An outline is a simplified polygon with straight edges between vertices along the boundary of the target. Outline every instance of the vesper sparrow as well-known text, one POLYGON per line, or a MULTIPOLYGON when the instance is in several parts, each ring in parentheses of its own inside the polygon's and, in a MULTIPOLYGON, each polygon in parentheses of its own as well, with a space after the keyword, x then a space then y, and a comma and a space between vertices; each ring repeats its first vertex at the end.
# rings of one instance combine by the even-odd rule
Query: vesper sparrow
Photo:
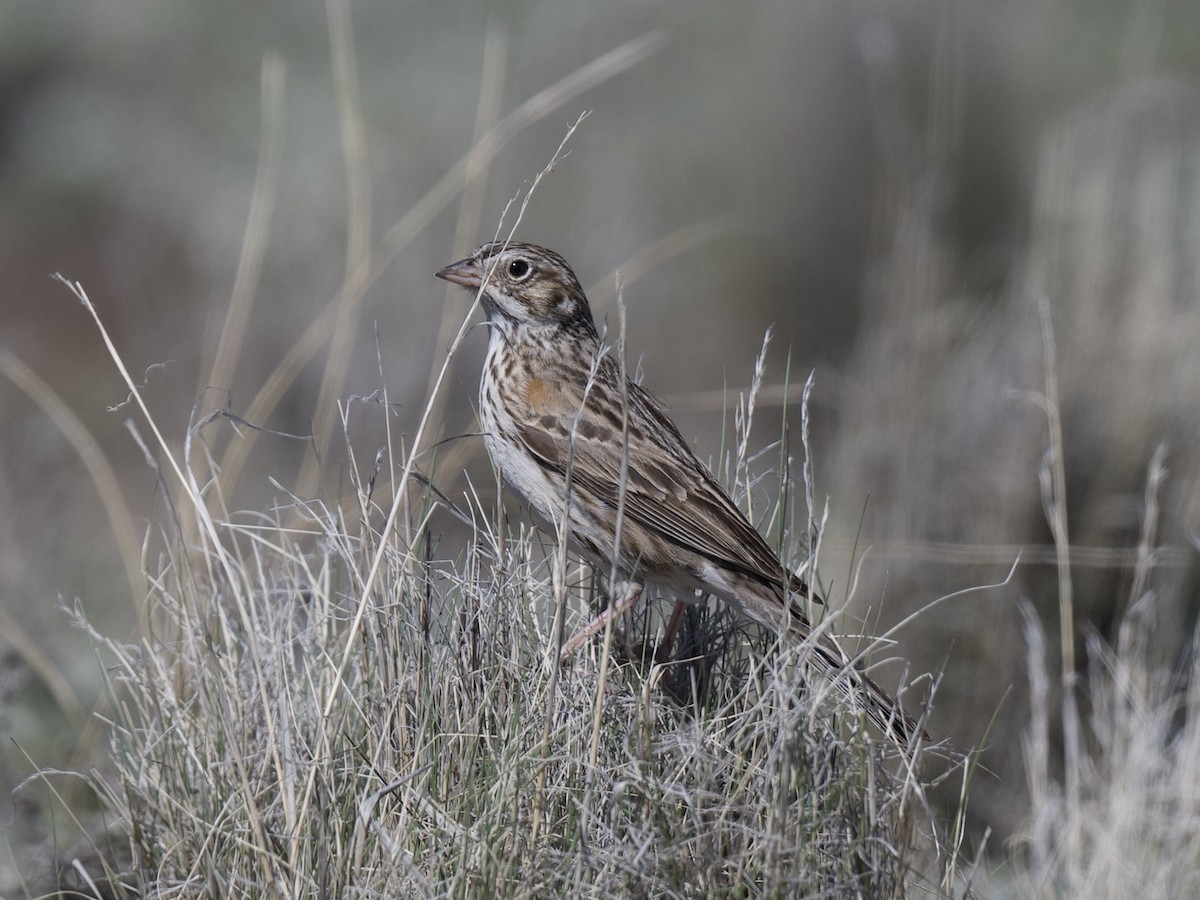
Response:
POLYGON ((614 562, 621 581, 612 587, 616 601, 606 614, 564 644, 564 657, 603 626, 606 618, 622 613, 636 602, 646 583, 666 585, 694 600, 693 589, 718 596, 760 624, 776 632, 788 628, 798 639, 811 642, 810 664, 856 699, 882 730, 908 742, 917 726, 882 688, 853 666, 835 642, 822 631, 814 634, 800 601, 820 601, 804 582, 789 571, 689 447, 657 401, 638 384, 624 379, 617 360, 603 346, 581 285, 563 257, 545 248, 519 242, 492 242, 437 272, 438 277, 481 293, 490 335, 480 390, 480 416, 486 447, 503 478, 548 522, 566 520, 570 533, 586 557, 608 573, 614 562), (619 546, 615 540, 618 507, 623 509, 619 546))

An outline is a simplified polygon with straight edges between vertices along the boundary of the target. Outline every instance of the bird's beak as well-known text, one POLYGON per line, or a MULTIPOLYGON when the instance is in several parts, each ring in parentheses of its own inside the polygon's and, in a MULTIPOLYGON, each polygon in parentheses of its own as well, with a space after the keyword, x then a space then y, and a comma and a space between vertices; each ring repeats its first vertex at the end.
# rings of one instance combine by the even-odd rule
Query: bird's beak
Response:
POLYGON ((437 277, 462 286, 473 289, 479 289, 482 283, 482 272, 478 261, 471 256, 443 268, 436 273, 437 277))

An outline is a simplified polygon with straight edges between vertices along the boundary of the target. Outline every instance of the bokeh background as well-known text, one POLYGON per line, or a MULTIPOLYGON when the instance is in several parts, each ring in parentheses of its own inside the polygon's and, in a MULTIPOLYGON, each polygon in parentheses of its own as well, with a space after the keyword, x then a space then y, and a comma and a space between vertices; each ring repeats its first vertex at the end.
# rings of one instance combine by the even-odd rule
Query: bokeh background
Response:
MULTIPOLYGON (((600 318, 618 321, 614 273, 621 272, 631 354, 705 459, 718 453, 727 409, 749 382, 766 327, 775 326, 754 435, 766 447, 786 424, 798 432, 798 382, 816 372, 811 412, 818 515, 829 500, 820 553, 823 586, 860 616, 877 632, 946 593, 1001 581, 1020 552, 1021 563, 1009 584, 951 599, 899 632, 897 650, 916 673, 945 668, 931 730, 969 748, 988 735, 987 770, 973 784, 971 827, 997 850, 1024 822, 1021 732, 1029 720, 1020 601, 1029 601, 1053 636, 1059 625, 1059 571, 1041 485, 1053 472, 1051 421, 1060 422, 1076 616, 1080 632, 1110 637, 1125 609, 1148 597, 1160 663, 1182 665, 1200 602, 1200 42, 1200 6, 1180 0, 964 2, 452 3, 0 0, 0 730, 0 813, 14 857, 44 852, 49 825, 37 786, 9 793, 34 765, 90 765, 99 744, 81 725, 96 702, 95 656, 60 609, 80 602, 97 628, 132 633, 138 612, 125 565, 164 507, 156 476, 124 422, 137 416, 89 315, 52 273, 82 282, 172 443, 181 444, 189 421, 220 407, 282 433, 333 435, 335 402, 386 390, 394 429, 410 434, 469 298, 449 291, 431 273, 493 235, 507 203, 522 194, 583 110, 591 111, 533 197, 516 236, 553 246, 573 262, 600 318), (96 489, 106 463, 131 519, 122 527, 96 489), (254 401, 287 358, 293 372, 262 407, 254 401), (1047 417, 1047 349, 1052 347, 1058 417, 1047 417), (1147 477, 1157 459, 1162 467, 1147 532, 1147 477), (1148 577, 1134 566, 1139 540, 1153 550, 1148 577)), ((232 503, 250 510, 281 499, 267 476, 302 495, 335 497, 344 484, 344 447, 327 441, 314 468, 311 444, 262 433, 246 444, 232 503)), ((470 433, 484 333, 476 328, 451 367, 440 434, 470 433)), ((487 472, 478 438, 454 442, 438 481, 452 495, 464 470, 487 472)), ((368 460, 382 441, 381 415, 350 401, 351 440, 368 460)), ((200 437, 217 455, 247 439, 216 421, 200 437)))

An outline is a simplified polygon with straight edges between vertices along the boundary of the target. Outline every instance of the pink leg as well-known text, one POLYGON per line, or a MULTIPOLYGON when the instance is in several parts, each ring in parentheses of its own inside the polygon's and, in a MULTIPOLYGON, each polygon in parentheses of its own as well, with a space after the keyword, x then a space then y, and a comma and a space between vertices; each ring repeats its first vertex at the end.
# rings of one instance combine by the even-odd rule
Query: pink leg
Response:
POLYGON ((664 634, 655 651, 654 658, 655 663, 662 665, 669 661, 674 642, 678 631, 681 625, 686 606, 686 601, 677 600, 665 628, 664 634))
POLYGON ((619 602, 612 605, 600 615, 564 643, 561 654, 561 660, 566 661, 580 646, 607 626, 608 622, 621 616, 635 604, 641 595, 644 585, 636 582, 630 582, 619 602))

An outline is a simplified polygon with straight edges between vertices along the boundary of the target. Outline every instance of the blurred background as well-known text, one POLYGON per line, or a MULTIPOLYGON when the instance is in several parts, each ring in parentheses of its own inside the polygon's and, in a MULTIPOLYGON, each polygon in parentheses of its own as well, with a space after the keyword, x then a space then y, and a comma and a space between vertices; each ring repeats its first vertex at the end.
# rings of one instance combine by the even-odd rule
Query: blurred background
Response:
MULTIPOLYGON (((139 607, 127 564, 162 511, 162 490, 125 420, 137 417, 89 314, 51 273, 82 282, 172 445, 180 446, 189 423, 220 407, 275 431, 317 435, 318 467, 310 444, 210 423, 197 439, 236 471, 232 503, 250 510, 280 499, 268 476, 302 496, 335 496, 347 483, 334 403, 386 389, 396 433, 411 434, 468 299, 431 275, 493 235, 507 203, 525 190, 582 111, 591 111, 530 203, 516 236, 563 252, 589 291, 598 319, 618 322, 614 272, 621 272, 631 355, 704 459, 719 453, 725 410, 749 383, 765 329, 775 326, 755 429, 758 447, 777 439, 784 421, 798 433, 797 386, 816 372, 811 412, 818 516, 829 501, 820 554, 821 585, 849 608, 877 633, 943 594, 1002 581, 1019 553, 1022 562, 1007 585, 950 599, 897 634, 912 674, 946 669, 929 729, 964 747, 989 744, 971 799, 972 832, 998 849, 1025 821, 1021 734, 1030 717, 1020 601, 1032 603, 1058 653, 1059 573, 1043 487, 1062 475, 1081 672, 1090 664, 1083 635, 1111 637, 1121 614, 1149 597, 1156 656, 1166 668, 1183 664, 1200 604, 1200 49, 1200 5, 1179 0, 964 2, 498 3, 288 3, 0 0, 0 731, 0 815, 13 856, 48 853, 37 788, 9 793, 35 766, 92 765, 97 734, 82 727, 96 701, 95 657, 60 608, 80 603, 104 632, 133 634, 139 607)), ((485 336, 476 328, 449 372, 440 434, 470 433, 485 336)), ((477 437, 451 443, 438 483, 457 496, 463 470, 489 471, 477 437)), ((351 440, 364 461, 382 444, 382 415, 350 402, 351 440)))

